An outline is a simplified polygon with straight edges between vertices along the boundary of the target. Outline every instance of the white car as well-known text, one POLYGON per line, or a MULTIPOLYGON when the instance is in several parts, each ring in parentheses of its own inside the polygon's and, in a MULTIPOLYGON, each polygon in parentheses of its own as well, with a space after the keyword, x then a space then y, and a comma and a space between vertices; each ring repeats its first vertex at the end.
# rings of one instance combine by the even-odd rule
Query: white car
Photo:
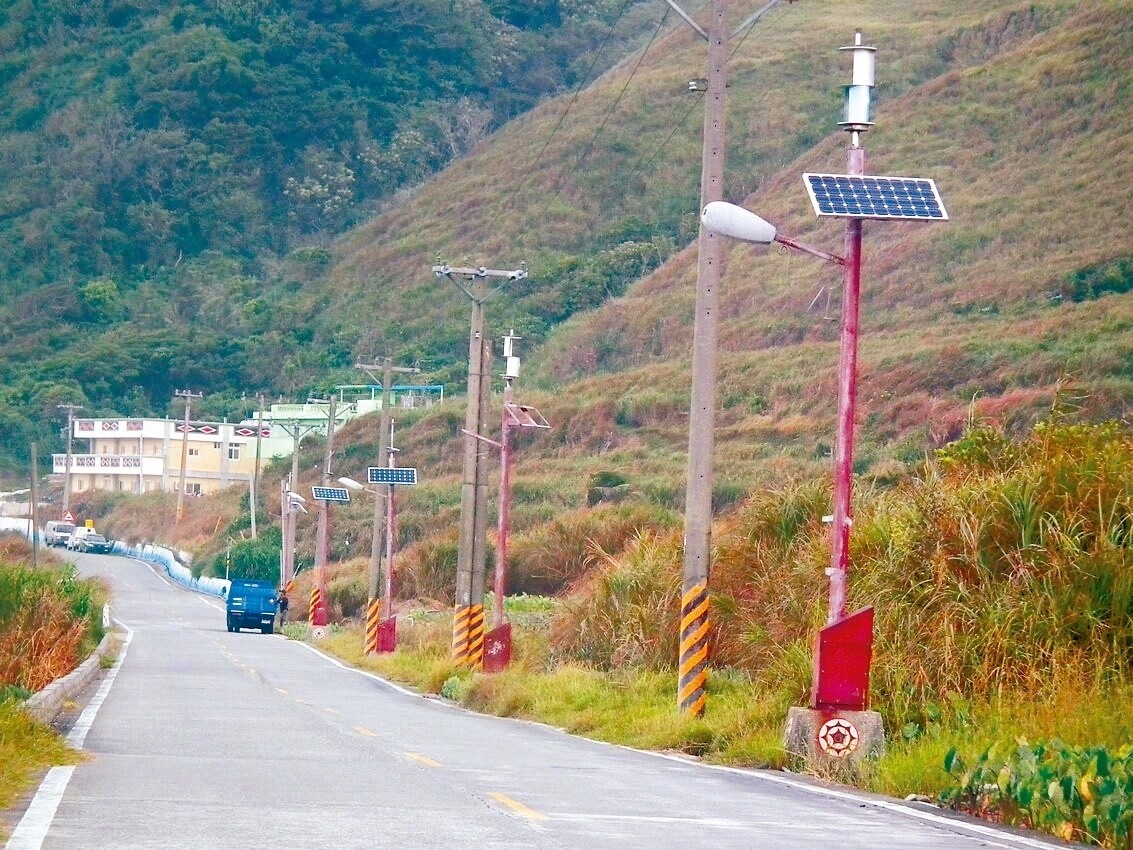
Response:
POLYGON ((73 523, 61 521, 48 521, 45 525, 43 531, 42 536, 43 544, 49 547, 54 546, 62 546, 66 545, 70 536, 74 531, 76 527, 73 523))
POLYGON ((66 544, 66 548, 72 550, 80 550, 83 538, 89 534, 95 533, 95 529, 87 527, 75 527, 67 539, 66 544))

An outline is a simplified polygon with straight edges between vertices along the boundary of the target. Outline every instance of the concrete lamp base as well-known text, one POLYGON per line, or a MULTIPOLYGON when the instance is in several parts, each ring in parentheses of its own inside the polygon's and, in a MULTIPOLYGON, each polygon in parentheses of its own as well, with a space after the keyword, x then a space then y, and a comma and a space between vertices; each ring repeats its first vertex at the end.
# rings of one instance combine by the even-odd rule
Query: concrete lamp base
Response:
POLYGON ((784 745, 792 765, 804 765, 820 775, 837 775, 855 772, 862 762, 876 761, 884 752, 885 743, 883 723, 880 713, 869 711, 828 710, 794 707, 789 709, 784 735, 784 745))

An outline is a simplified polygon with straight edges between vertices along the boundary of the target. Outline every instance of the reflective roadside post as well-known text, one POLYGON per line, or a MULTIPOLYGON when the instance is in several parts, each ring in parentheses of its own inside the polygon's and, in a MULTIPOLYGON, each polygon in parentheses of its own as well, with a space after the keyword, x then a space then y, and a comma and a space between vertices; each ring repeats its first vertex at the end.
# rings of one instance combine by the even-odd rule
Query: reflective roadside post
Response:
POLYGON ((831 254, 780 234, 775 226, 743 208, 721 201, 707 204, 701 213, 704 226, 715 233, 758 244, 777 242, 843 267, 843 293, 838 380, 837 435, 833 468, 833 512, 826 520, 831 522, 828 611, 827 624, 816 637, 810 708, 790 708, 787 725, 787 749, 794 756, 821 763, 835 763, 842 758, 879 755, 884 739, 880 715, 867 710, 873 631, 873 607, 847 615, 848 581, 856 383, 860 304, 862 224, 864 220, 946 221, 948 217, 934 182, 924 178, 877 177, 865 176, 865 155, 860 136, 871 127, 870 92, 874 84, 874 47, 864 45, 859 31, 852 46, 841 48, 853 55, 853 83, 845 89, 845 117, 838 125, 851 134, 846 175, 806 173, 802 176, 817 216, 846 219, 843 257, 831 254))

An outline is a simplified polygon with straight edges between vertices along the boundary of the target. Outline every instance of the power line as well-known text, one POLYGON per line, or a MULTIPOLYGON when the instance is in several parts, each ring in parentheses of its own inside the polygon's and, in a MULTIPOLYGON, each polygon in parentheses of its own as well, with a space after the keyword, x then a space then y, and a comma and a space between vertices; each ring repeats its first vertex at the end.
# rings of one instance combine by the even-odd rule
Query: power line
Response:
POLYGON ((608 29, 602 43, 596 52, 590 65, 576 87, 570 101, 535 158, 515 188, 506 198, 503 206, 506 208, 521 189, 536 167, 576 102, 583 89, 588 85, 592 72, 613 36, 614 30, 624 15, 632 0, 625 0, 617 16, 608 29))
MULTIPOLYGON (((665 138, 654 150, 647 159, 641 158, 629 170, 629 178, 632 178, 649 169, 679 130, 683 127, 689 116, 702 101, 703 93, 698 91, 699 96, 685 110, 678 121, 671 122, 671 129, 665 138)), ((748 36, 754 29, 757 21, 753 19, 729 56, 729 60, 733 59, 748 36)), ((785 7, 776 19, 770 22, 762 28, 761 32, 773 26, 783 18, 788 11, 785 7)), ((679 110, 674 107, 673 115, 679 110)))
MULTIPOLYGON (((547 199, 542 208, 535 216, 531 217, 529 221, 540 221, 552 203, 560 196, 563 189, 587 158, 612 115, 619 105, 650 49, 656 40, 668 16, 668 7, 666 9, 653 33, 613 103, 607 111, 599 125, 592 134, 590 139, 568 173, 559 180, 555 192, 547 199)), ((517 240, 527 233, 530 228, 526 227, 516 236, 517 240)))

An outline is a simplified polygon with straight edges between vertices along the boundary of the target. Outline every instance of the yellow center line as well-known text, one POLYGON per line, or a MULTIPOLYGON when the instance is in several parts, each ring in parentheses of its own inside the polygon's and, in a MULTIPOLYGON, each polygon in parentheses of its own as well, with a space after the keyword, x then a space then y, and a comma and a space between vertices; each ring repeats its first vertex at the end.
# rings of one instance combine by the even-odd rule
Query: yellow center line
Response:
POLYGON ((337 715, 341 713, 338 709, 330 707, 324 707, 324 712, 332 714, 337 715))
POLYGON ((284 689, 280 688, 276 688, 277 692, 282 695, 288 695, 288 691, 284 689))
POLYGON ((412 760, 416 761, 424 765, 432 767, 441 767, 440 763, 432 759, 417 753, 407 751, 406 756, 412 760))
POLYGON ((500 803, 519 815, 534 820, 545 820, 547 816, 528 807, 504 794, 497 792, 489 792, 488 796, 500 803))
POLYGON ((359 726, 353 726, 354 730, 360 734, 366 737, 375 737, 376 733, 366 728, 359 726))

